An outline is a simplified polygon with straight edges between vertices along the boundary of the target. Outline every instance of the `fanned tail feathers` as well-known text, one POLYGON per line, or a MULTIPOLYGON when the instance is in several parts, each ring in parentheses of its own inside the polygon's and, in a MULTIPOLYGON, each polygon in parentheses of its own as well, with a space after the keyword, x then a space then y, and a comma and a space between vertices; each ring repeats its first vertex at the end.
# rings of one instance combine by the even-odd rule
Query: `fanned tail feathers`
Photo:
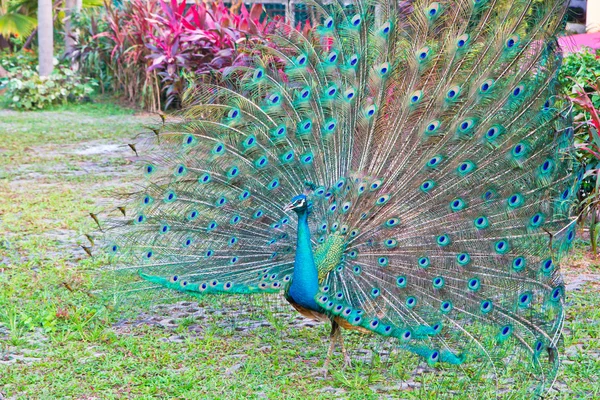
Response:
POLYGON ((554 36, 561 27, 566 1, 455 0, 434 2, 415 1, 400 14, 395 1, 360 1, 348 7, 341 3, 311 4, 319 16, 317 27, 306 36, 284 25, 271 39, 270 44, 255 50, 251 66, 232 68, 224 74, 222 85, 202 86, 189 96, 187 108, 177 117, 170 117, 158 135, 149 134, 150 145, 136 145, 145 182, 129 199, 126 217, 103 223, 109 239, 108 250, 148 282, 195 294, 280 292, 291 280, 294 261, 296 215, 287 215, 282 208, 295 195, 306 192, 314 206, 309 220, 323 286, 316 300, 327 312, 382 335, 393 337, 404 348, 432 362, 458 363, 483 355, 496 363, 517 347, 536 368, 543 387, 548 388, 557 374, 564 291, 558 265, 574 237, 574 225, 569 218, 570 204, 577 187, 569 116, 556 94, 556 75, 560 62, 554 36), (341 249, 338 257, 326 257, 331 246, 341 249))

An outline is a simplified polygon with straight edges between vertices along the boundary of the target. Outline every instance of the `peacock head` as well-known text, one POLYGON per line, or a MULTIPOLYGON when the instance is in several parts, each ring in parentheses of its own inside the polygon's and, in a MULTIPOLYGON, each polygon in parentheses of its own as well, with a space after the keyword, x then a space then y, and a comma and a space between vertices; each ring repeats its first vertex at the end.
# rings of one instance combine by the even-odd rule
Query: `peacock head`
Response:
POLYGON ((285 212, 292 210, 297 213, 307 212, 306 211, 310 212, 311 204, 306 195, 301 194, 292 198, 290 203, 283 208, 285 212))

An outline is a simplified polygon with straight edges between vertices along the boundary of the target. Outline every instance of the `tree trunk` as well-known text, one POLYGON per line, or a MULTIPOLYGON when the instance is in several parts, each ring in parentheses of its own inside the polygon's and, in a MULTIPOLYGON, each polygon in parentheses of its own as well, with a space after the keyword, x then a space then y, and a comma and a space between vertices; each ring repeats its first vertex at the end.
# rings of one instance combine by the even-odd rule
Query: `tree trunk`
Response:
POLYGON ((38 0, 38 32, 39 72, 39 76, 47 76, 51 74, 53 69, 53 29, 52 6, 52 0, 38 0))
POLYGON ((27 39, 23 46, 23 49, 29 48, 29 47, 33 41, 34 37, 37 36, 38 30, 38 28, 36 27, 27 39))
POLYGON ((76 8, 77 4, 77 0, 65 0, 65 8, 64 31, 65 55, 70 56, 74 48, 75 41, 73 28, 72 23, 73 14, 77 12, 76 8))

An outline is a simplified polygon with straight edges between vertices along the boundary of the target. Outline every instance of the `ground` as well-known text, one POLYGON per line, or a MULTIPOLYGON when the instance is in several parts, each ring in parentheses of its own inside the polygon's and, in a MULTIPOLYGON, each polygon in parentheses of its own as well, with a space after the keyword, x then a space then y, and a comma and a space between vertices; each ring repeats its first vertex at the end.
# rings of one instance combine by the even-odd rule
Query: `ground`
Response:
MULTIPOLYGON (((126 177, 137 172, 130 165, 131 150, 127 145, 145 124, 156 122, 157 118, 103 103, 60 108, 45 112, 0 111, 0 398, 74 398, 78 399, 115 398, 307 398, 434 398, 456 396, 460 398, 527 398, 516 378, 508 381, 508 387, 498 391, 488 372, 465 368, 460 371, 442 365, 435 370, 411 355, 391 353, 387 342, 367 341, 357 333, 344 334, 354 359, 353 367, 324 378, 310 373, 323 364, 328 345, 328 326, 304 320, 283 304, 263 313, 259 305, 234 298, 221 302, 209 300, 200 303, 183 297, 174 304, 156 306, 124 316, 109 309, 93 295, 94 281, 103 260, 88 257, 78 244, 86 244, 83 234, 94 227, 87 213, 99 209, 108 189, 126 186, 126 177)), ((580 239, 571 257, 563 266, 567 284, 567 312, 564 363, 550 398, 600 398, 600 260, 586 255, 587 244, 580 239)), ((343 358, 337 352, 333 364, 340 368, 343 358)))

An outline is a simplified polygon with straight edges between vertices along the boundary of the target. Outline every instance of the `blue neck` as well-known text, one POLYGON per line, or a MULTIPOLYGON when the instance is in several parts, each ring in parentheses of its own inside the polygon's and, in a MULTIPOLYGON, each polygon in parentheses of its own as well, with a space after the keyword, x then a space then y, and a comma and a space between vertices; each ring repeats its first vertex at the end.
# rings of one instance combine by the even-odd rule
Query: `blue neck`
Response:
POLYGON ((314 260, 310 237, 310 231, 308 223, 308 211, 298 213, 297 243, 292 283, 289 290, 289 294, 295 302, 304 307, 318 312, 321 308, 315 303, 314 296, 317 294, 319 286, 318 279, 318 272, 314 260))

